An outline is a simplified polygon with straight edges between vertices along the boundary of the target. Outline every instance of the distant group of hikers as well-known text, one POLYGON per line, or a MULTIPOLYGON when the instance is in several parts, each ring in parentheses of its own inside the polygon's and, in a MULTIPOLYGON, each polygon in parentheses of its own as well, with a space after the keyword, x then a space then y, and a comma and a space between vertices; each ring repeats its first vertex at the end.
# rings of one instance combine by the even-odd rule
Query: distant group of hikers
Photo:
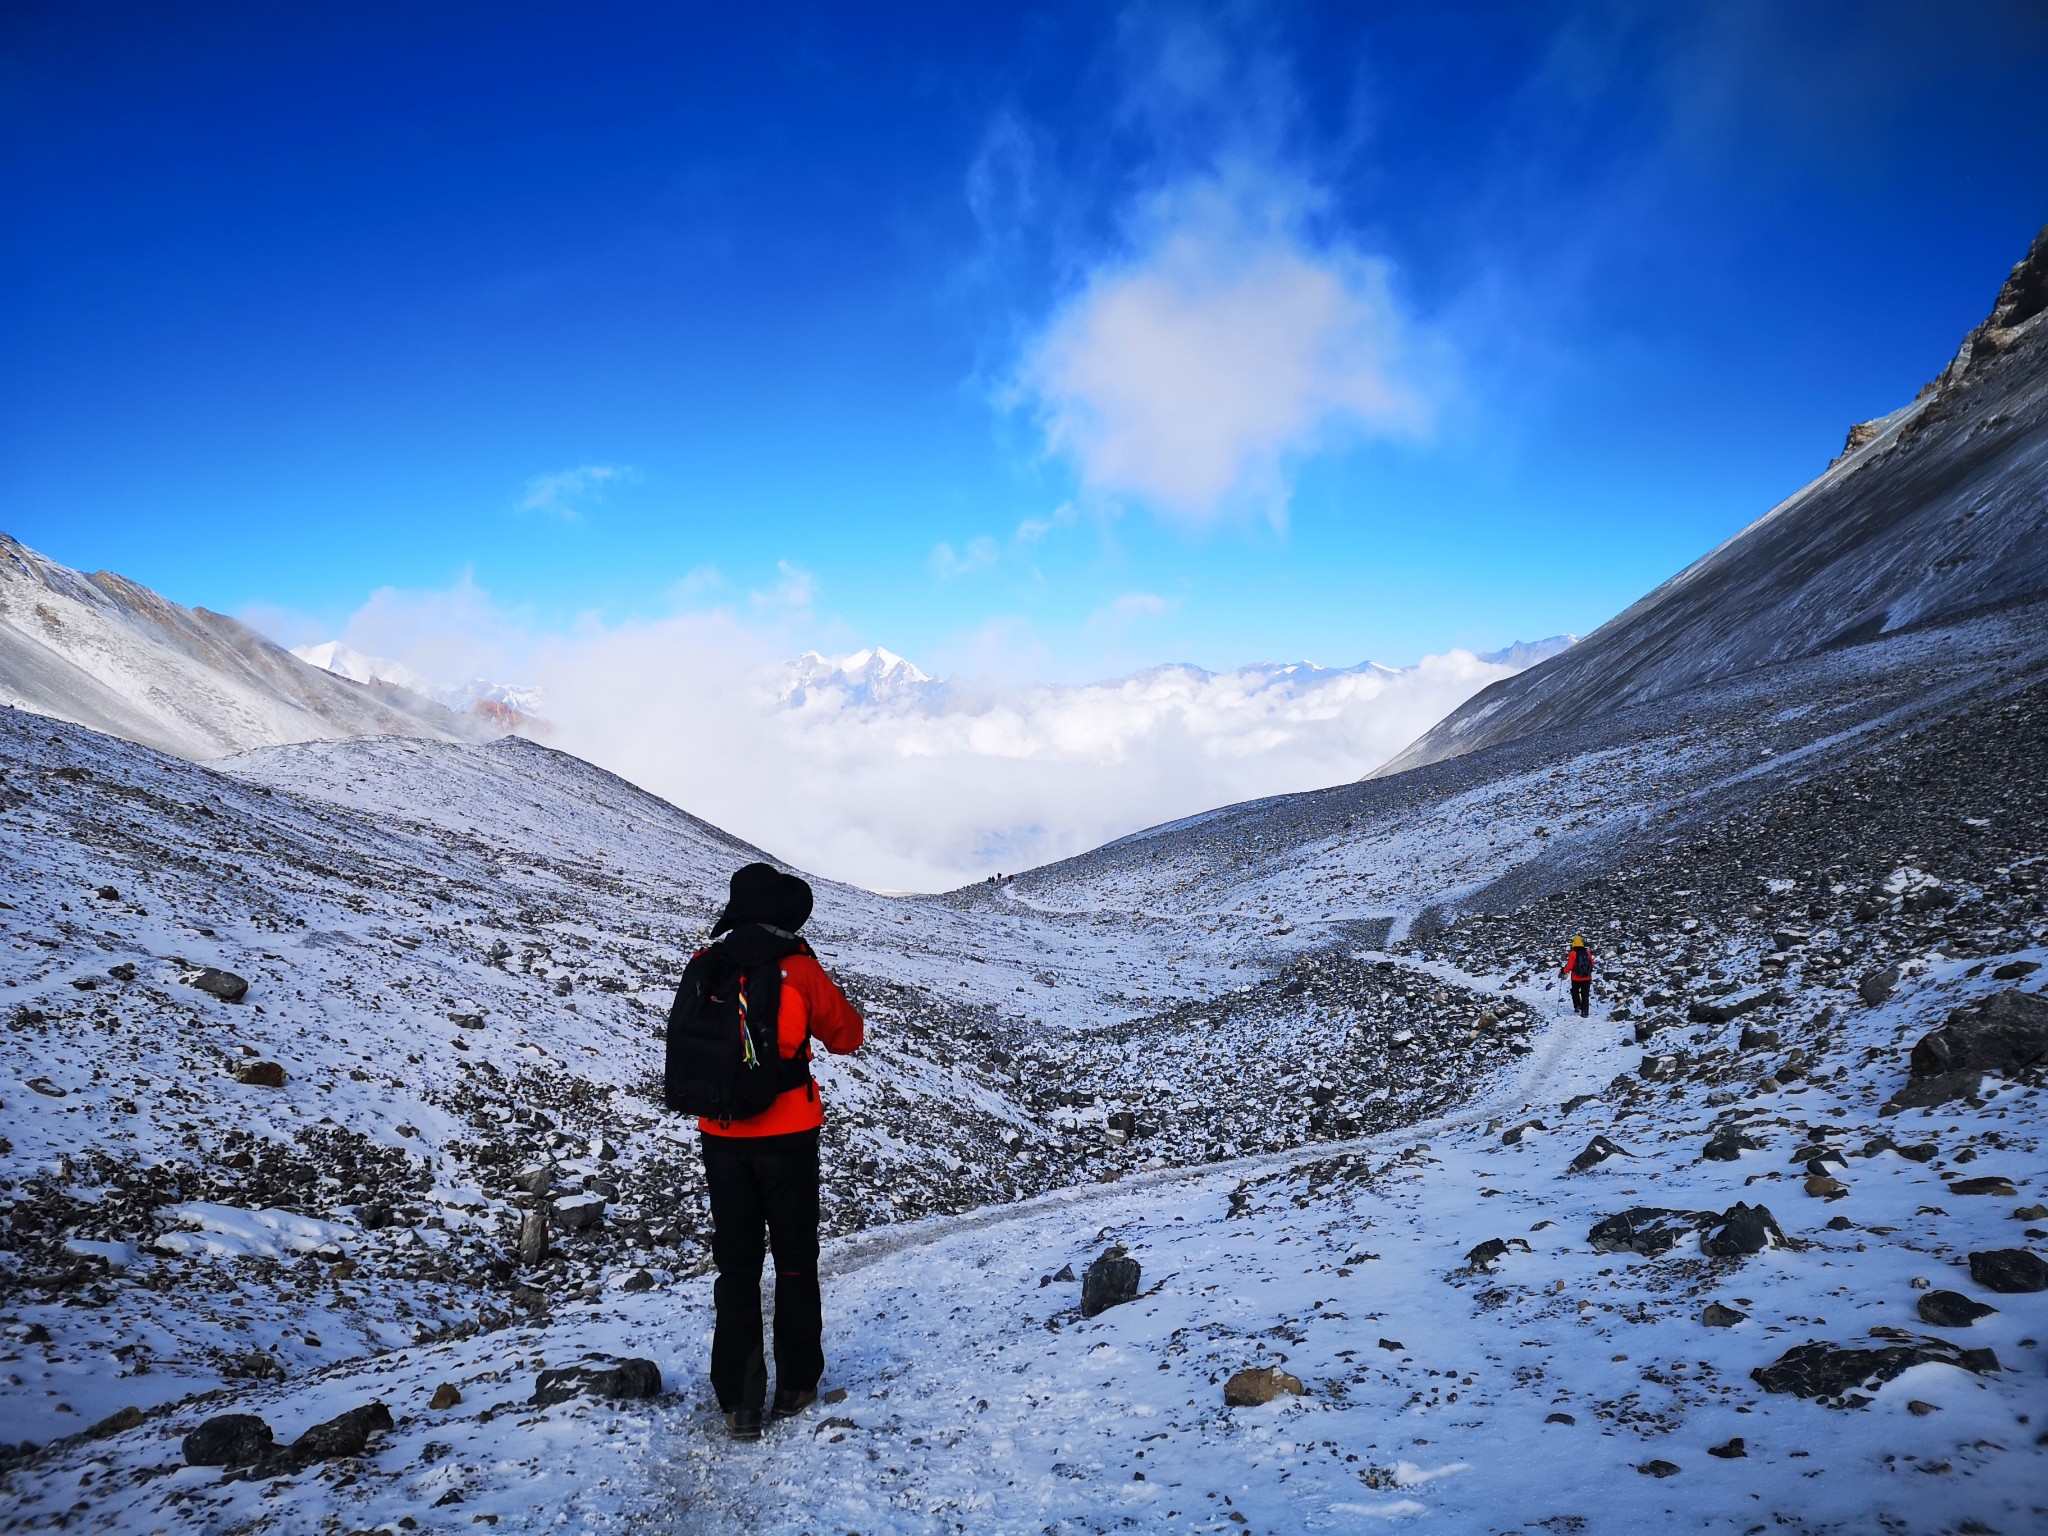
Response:
MULTIPOLYGON (((715 1317, 709 1377, 729 1432, 735 1439, 758 1440, 766 1417, 791 1418, 814 1403, 824 1369, 819 1253, 821 1099, 810 1069, 812 1039, 839 1056, 861 1048, 865 1023, 799 933, 813 909, 813 892, 805 880, 754 862, 731 875, 728 902, 713 926, 711 940, 688 961, 668 1019, 663 1093, 669 1109, 697 1116, 713 1229, 715 1317), (774 1387, 770 1400, 761 1301, 761 1263, 772 1250, 776 1273, 773 1337, 774 1387)), ((1573 1008, 1588 1017, 1596 959, 1582 936, 1574 936, 1559 974, 1568 980, 1573 1008)))

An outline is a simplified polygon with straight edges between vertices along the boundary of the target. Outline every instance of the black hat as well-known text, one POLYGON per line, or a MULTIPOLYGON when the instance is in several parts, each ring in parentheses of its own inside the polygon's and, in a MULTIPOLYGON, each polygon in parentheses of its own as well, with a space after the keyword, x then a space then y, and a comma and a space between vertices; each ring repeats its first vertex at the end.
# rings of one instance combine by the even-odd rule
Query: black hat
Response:
POLYGON ((813 909, 813 893, 808 883, 795 875, 782 872, 767 863, 757 862, 742 867, 730 877, 730 899, 711 931, 714 937, 744 924, 757 923, 769 925, 792 933, 801 928, 813 909))

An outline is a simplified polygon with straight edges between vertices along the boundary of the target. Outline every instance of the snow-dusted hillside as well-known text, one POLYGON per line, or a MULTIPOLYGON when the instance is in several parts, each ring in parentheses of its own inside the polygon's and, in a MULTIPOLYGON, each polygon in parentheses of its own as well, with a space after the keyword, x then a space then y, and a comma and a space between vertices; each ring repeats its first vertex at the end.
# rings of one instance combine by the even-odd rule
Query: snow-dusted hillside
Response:
POLYGON ((821 887, 818 943, 872 1015, 871 1051, 824 1069, 832 1106, 827 1401, 753 1448, 725 1441, 700 1374, 710 1319, 691 1149, 648 1100, 662 972, 712 911, 722 870, 753 851, 579 763, 530 744, 329 743, 252 755, 224 775, 13 713, 6 725, 11 1002, 4 1408, 46 1435, 129 1404, 147 1411, 12 1461, 0 1528, 266 1530, 711 1530, 1345 1530, 1429 1518, 1452 1530, 2021 1530, 2042 1521, 2045 1293, 1993 1291, 1966 1260, 2048 1242, 2039 1065, 2006 1069, 1894 1114, 1914 1041, 1970 1003, 2040 996, 2048 935, 2048 675, 2039 628, 1986 619, 1946 636, 1900 639, 1633 727, 1634 778, 1614 745, 1562 746, 1550 767, 1484 754, 1400 804, 1359 804, 1351 878, 1279 849, 1277 806, 1240 811, 1251 904, 1191 862, 1223 814, 1003 888, 906 903, 821 887), (361 1455, 243 1478, 180 1465, 179 1436, 224 1410, 259 1413, 281 1439, 374 1400, 394 1421, 361 1455), (655 1360, 668 1390, 652 1403, 531 1403, 537 1375, 594 1351, 655 1360), (604 1217, 537 1266, 513 1253, 527 1168, 564 1218, 602 1196, 604 1217), (1083 1320, 1069 1278, 1116 1241, 1143 1265, 1139 1298, 1083 1320), (1590 933, 1606 967, 1592 1022, 1565 1014, 1548 972, 1573 928, 1590 933), (220 1005, 180 982, 166 952, 250 974, 248 1001, 220 1005), (1304 1395, 1228 1408, 1221 1383, 1247 1366, 1291 1372, 1304 1395), (1663 1210, 1664 1251, 1603 1250, 1596 1226, 1663 1210), (1641 790, 1632 842, 1596 836, 1596 800, 1641 790), (1727 1237, 1739 1203, 1770 1211, 1759 1252, 1716 1258, 1727 1237), (282 1090, 230 1079, 242 1060, 284 1063, 282 1090), (1119 1140, 1104 1115, 1127 1104, 1139 1134, 1119 1140), (1447 883, 1473 894, 1448 912, 1426 898, 1447 883))
POLYGON ((179 606, 124 578, 104 571, 88 576, 61 566, 0 533, 0 703, 37 711, 195 759, 214 758, 252 747, 299 740, 382 734, 443 739, 480 739, 496 732, 399 688, 363 686, 306 664, 224 615, 179 606))
POLYGON ((1589 722, 1618 707, 1671 699, 1699 685, 1853 642, 2048 596, 2048 228, 2003 284, 1990 317, 1965 339, 1955 360, 1912 404, 1852 431, 1845 451, 1818 479, 1627 609, 1566 654, 1479 693, 1377 772, 1388 775, 1557 726, 1589 722))

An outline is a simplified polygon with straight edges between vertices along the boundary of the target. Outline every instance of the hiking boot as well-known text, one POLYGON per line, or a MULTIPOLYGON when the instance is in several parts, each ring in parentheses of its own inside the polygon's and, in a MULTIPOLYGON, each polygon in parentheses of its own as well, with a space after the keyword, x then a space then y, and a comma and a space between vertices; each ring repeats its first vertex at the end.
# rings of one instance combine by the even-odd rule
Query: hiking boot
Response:
POLYGON ((775 1418, 780 1419, 793 1417, 805 1410, 815 1401, 817 1395, 815 1389, 801 1390, 781 1389, 776 1392, 772 1411, 775 1418))
POLYGON ((731 1438, 743 1441, 756 1441, 762 1438, 763 1430, 763 1416, 760 1408, 743 1408, 725 1413, 725 1421, 731 1438))

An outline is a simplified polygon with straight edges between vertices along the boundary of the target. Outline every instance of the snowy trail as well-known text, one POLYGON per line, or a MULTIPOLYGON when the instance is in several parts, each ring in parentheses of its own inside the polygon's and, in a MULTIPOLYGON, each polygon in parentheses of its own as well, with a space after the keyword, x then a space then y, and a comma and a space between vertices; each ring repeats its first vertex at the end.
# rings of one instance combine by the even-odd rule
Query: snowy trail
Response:
MULTIPOLYGON (((1588 1027, 1566 1008, 1546 1000, 1539 988, 1516 988, 1511 994, 1546 1016, 1531 1050, 1508 1080, 1453 1111, 1405 1126, 1351 1139, 1315 1142, 1281 1151, 1201 1164, 1147 1170, 1123 1176, 1111 1184, 1075 1185, 1022 1201, 851 1234, 824 1247, 819 1272, 828 1278, 852 1275, 890 1257, 967 1234, 1034 1220, 1103 1199, 1105 1191, 1133 1198, 1182 1187, 1263 1177, 1336 1156, 1368 1154, 1529 1107, 1574 1047, 1584 1049, 1584 1039, 1574 1039, 1571 1026, 1588 1027)), ((1401 965, 1480 992, 1494 992, 1500 978, 1474 975, 1442 963, 1419 964, 1403 957, 1401 965)))

